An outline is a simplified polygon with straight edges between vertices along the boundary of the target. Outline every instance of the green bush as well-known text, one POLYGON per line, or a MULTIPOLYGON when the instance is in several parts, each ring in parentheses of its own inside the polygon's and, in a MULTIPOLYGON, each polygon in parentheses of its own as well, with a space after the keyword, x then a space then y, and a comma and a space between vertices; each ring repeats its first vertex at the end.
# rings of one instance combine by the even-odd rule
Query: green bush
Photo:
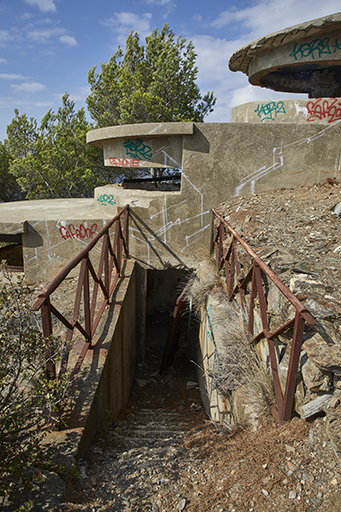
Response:
POLYGON ((58 359, 62 345, 58 339, 52 337, 47 339, 42 335, 39 324, 39 317, 31 311, 29 291, 21 282, 14 283, 5 266, 1 267, 0 299, 0 488, 2 494, 8 493, 14 484, 20 482, 25 486, 37 472, 29 469, 39 465, 41 454, 39 442, 58 410, 58 405, 65 396, 67 385, 67 377, 58 380, 49 378, 46 372, 46 361, 54 362, 58 359))

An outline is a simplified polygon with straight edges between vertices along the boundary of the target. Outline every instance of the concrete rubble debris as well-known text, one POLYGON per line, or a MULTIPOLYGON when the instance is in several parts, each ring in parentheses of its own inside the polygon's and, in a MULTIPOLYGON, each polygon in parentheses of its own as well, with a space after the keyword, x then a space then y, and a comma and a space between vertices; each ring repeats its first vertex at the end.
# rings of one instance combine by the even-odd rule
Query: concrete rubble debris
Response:
MULTIPOLYGON (((281 279, 302 302, 318 323, 316 328, 309 328, 305 330, 300 360, 295 402, 296 412, 306 418, 326 410, 330 401, 341 386, 341 253, 335 252, 341 243, 341 223, 333 208, 341 194, 341 185, 336 183, 328 184, 309 187, 303 186, 289 190, 283 190, 279 193, 269 192, 254 194, 247 198, 239 197, 222 204, 216 209, 245 240, 262 257, 281 279), (241 222, 246 217, 250 220, 246 223, 241 222), (324 392, 323 398, 317 396, 324 392)), ((270 282, 266 290, 267 307, 270 330, 275 330, 295 316, 295 309, 279 292, 278 288, 270 282)), ((281 384, 284 389, 288 369, 292 332, 280 334, 274 341, 279 365, 278 369, 281 384)), ((262 358, 266 362, 267 343, 258 343, 262 358)), ((259 314, 256 301, 255 315, 259 314)), ((241 264, 245 265, 241 256, 241 264)))

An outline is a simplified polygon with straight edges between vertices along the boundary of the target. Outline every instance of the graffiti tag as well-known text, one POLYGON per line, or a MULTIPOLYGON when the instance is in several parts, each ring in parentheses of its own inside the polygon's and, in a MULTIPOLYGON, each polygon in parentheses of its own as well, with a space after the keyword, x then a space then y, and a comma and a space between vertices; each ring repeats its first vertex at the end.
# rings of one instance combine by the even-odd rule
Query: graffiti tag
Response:
POLYGON ((334 44, 331 44, 329 36, 322 39, 318 38, 308 43, 295 43, 292 51, 289 56, 293 56, 296 61, 299 57, 300 59, 309 58, 315 60, 315 58, 321 58, 322 55, 335 53, 339 50, 341 50, 341 43, 338 42, 338 38, 334 40, 334 44))
POLYGON ((213 307, 212 304, 210 304, 207 310, 208 325, 207 336, 210 340, 214 341, 213 333, 211 316, 213 307))
POLYGON ((65 226, 60 226, 59 231, 61 235, 64 240, 78 238, 84 239, 85 238, 93 238, 97 230, 97 224, 94 223, 91 227, 92 228, 85 228, 83 224, 81 224, 77 229, 73 224, 69 224, 66 228, 65 226))
POLYGON ((308 111, 308 116, 307 121, 310 122, 316 120, 314 119, 320 120, 324 119, 328 119, 328 123, 331 123, 337 120, 341 120, 341 102, 336 98, 326 99, 322 99, 320 98, 315 100, 309 101, 306 106, 308 111))
POLYGON ((109 158, 109 164, 113 166, 124 167, 139 167, 141 161, 136 159, 113 158, 109 158))
POLYGON ((111 195, 103 194, 98 197, 97 200, 103 206, 107 204, 112 205, 116 205, 116 200, 113 195, 111 195))
POLYGON ((138 138, 133 141, 130 139, 124 142, 124 144, 126 151, 126 156, 134 158, 140 160, 150 160, 152 157, 152 150, 150 146, 145 145, 141 138, 138 138))
POLYGON ((258 104, 257 108, 255 111, 261 119, 262 117, 261 122, 267 119, 274 120, 277 116, 279 114, 285 114, 286 112, 284 107, 284 103, 285 102, 281 101, 275 102, 274 101, 264 104, 258 104))

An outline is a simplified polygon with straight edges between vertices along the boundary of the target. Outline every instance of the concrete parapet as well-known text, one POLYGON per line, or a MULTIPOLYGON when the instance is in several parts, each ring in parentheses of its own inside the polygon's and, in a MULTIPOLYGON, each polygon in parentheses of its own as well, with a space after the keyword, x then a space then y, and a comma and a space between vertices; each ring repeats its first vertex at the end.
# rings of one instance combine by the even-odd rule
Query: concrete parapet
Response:
POLYGON ((262 37, 240 48, 230 57, 229 66, 232 71, 241 71, 247 74, 251 84, 280 91, 293 92, 306 92, 312 98, 341 96, 340 80, 341 70, 341 13, 337 13, 289 27, 262 37))
POLYGON ((237 123, 299 123, 303 124, 314 123, 330 124, 341 119, 341 98, 320 98, 304 100, 305 99, 266 100, 250 102, 233 108, 231 114, 231 123, 237 123))
POLYGON ((138 303, 145 303, 145 289, 136 286, 136 262, 128 260, 124 266, 123 277, 114 293, 113 301, 97 328, 93 343, 93 348, 88 350, 80 372, 77 376, 74 385, 74 393, 68 401, 62 417, 63 430, 47 436, 44 440, 44 445, 54 455, 56 464, 70 465, 75 458, 84 457, 96 431, 114 419, 125 405, 128 400, 135 370, 136 352, 137 345, 141 345, 141 333, 137 329, 137 323, 139 316, 138 303))

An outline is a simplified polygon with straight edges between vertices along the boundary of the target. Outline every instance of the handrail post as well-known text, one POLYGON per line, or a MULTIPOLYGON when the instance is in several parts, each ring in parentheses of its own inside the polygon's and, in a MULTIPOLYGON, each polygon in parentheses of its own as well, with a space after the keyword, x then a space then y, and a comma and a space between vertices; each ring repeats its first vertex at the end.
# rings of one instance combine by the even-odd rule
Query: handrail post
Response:
POLYGON ((214 248, 215 242, 215 228, 214 224, 215 218, 215 213, 212 210, 211 232, 210 251, 210 253, 212 253, 214 248))
MULTIPOLYGON (((50 300, 47 296, 46 298, 41 306, 42 327, 43 331, 43 336, 48 339, 52 334, 53 330, 52 325, 51 309, 50 300)), ((51 359, 52 354, 50 348, 46 352, 46 359, 47 357, 46 366, 46 371, 48 378, 53 379, 56 375, 55 363, 51 359)))
POLYGON ((86 265, 83 284, 84 298, 84 316, 85 330, 88 336, 87 341, 89 342, 91 347, 92 336, 91 335, 91 324, 90 301, 89 278, 89 260, 87 254, 86 261, 86 265))
POLYGON ((107 299, 109 299, 110 284, 109 267, 109 242, 108 237, 109 239, 109 235, 108 231, 104 234, 103 246, 104 268, 104 284, 106 292, 105 297, 107 299))
POLYGON ((129 258, 129 205, 126 211, 125 210, 124 223, 123 235, 124 237, 125 255, 128 260, 129 258))
POLYGON ((282 413, 280 416, 280 421, 282 422, 290 420, 296 387, 298 366, 303 338, 303 334, 305 326, 305 320, 301 316, 298 311, 296 311, 293 337, 288 369, 282 413))

